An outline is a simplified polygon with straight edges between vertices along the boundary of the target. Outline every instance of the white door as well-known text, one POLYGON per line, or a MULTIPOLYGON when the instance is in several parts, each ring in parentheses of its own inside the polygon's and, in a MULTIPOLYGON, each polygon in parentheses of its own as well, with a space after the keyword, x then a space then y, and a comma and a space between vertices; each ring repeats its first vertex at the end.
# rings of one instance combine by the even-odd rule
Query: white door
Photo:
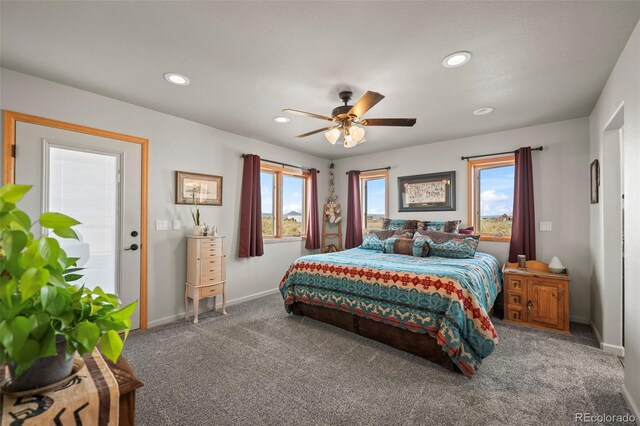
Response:
MULTIPOLYGON (((91 288, 99 286, 108 292, 117 294, 124 306, 140 298, 140 254, 141 198, 141 145, 123 141, 21 122, 16 122, 16 135, 15 183, 33 185, 33 189, 25 196, 20 206, 32 217, 37 217, 41 212, 50 211, 63 213, 76 219, 82 223, 74 228, 80 236, 80 241, 59 239, 62 246, 70 257, 79 257, 79 266, 84 267, 84 277, 80 282, 91 288)), ((139 304, 132 318, 132 329, 140 328, 139 304)), ((38 234, 42 229, 34 229, 38 234)))

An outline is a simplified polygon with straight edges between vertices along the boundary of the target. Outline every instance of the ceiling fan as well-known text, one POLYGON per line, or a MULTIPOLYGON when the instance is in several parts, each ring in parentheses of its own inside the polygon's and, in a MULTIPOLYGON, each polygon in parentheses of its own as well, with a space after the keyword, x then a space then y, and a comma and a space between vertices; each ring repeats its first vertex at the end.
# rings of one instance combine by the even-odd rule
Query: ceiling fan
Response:
POLYGON ((335 145, 342 134, 344 134, 343 144, 347 148, 351 148, 365 141, 365 129, 361 126, 393 126, 412 127, 416 122, 416 118, 378 118, 362 119, 363 115, 384 98, 380 93, 368 91, 352 106, 348 104, 354 94, 350 91, 343 91, 338 94, 344 105, 333 109, 331 117, 319 114, 312 113, 291 109, 283 109, 282 111, 297 115, 325 120, 334 123, 333 125, 302 134, 297 136, 299 138, 310 136, 321 132, 325 132, 325 137, 330 143, 335 145))

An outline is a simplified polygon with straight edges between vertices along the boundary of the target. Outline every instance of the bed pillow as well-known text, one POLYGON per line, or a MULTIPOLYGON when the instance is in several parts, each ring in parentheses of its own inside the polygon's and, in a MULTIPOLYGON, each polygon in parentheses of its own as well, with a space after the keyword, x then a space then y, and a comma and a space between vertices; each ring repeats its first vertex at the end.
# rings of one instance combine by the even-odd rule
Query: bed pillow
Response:
POLYGON ((429 244, 430 238, 417 233, 416 234, 412 241, 412 255, 416 257, 425 257, 429 256, 430 246, 429 244))
POLYGON ((475 233, 474 227, 473 226, 465 228, 459 229, 458 228, 458 232, 459 234, 468 235, 474 235, 475 233))
POLYGON ((479 244, 480 236, 455 234, 439 232, 419 230, 418 233, 426 237, 429 245, 429 255, 441 257, 462 259, 469 258, 474 258, 476 250, 479 244))
POLYGON ((418 229, 440 232, 451 233, 458 233, 459 227, 461 220, 456 220, 454 221, 424 221, 419 223, 418 229))
POLYGON ((389 253, 406 255, 413 256, 413 239, 405 236, 395 236, 385 240, 383 250, 384 253, 389 253))
POLYGON ((411 238, 415 232, 412 230, 408 230, 402 229, 400 230, 376 230, 370 231, 364 235, 362 244, 360 248, 372 250, 383 251, 384 246, 384 241, 392 237, 407 237, 411 238))
POLYGON ((417 229, 418 220, 395 219, 385 218, 383 222, 382 230, 401 230, 408 229, 413 230, 417 229))

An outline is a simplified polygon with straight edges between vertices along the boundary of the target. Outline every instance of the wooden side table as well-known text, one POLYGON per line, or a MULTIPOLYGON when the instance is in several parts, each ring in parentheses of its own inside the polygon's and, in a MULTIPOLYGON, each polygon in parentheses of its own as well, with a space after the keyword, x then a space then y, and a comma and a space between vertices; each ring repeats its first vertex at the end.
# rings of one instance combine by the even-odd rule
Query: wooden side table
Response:
POLYGON ((525 270, 517 269, 517 263, 506 263, 502 269, 504 285, 504 320, 509 323, 518 324, 570 334, 569 317, 569 286, 570 278, 567 272, 560 274, 550 272, 546 263, 535 261, 527 261, 525 270))
POLYGON ((214 311, 216 307, 216 295, 222 295, 222 314, 226 316, 226 259, 224 242, 225 236, 187 236, 187 277, 185 285, 185 319, 189 319, 189 298, 193 299, 194 311, 194 323, 198 323, 199 300, 203 298, 213 297, 214 311))
POLYGON ((137 379, 130 366, 123 356, 120 356, 116 364, 113 363, 103 356, 107 365, 114 375, 118 384, 120 397, 119 402, 119 426, 133 426, 135 423, 136 390, 144 385, 137 379))

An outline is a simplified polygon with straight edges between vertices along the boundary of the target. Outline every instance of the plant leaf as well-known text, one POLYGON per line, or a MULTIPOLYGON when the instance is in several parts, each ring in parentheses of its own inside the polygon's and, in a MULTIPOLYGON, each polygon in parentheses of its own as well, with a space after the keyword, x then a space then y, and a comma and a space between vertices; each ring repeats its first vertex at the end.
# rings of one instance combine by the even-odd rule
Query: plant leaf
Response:
POLYGON ((87 352, 91 352, 97 343, 100 336, 100 331, 98 327, 93 323, 85 320, 78 325, 74 333, 74 337, 77 342, 83 347, 85 353, 87 352))
POLYGON ((15 231, 5 231, 3 234, 3 239, 5 250, 5 256, 10 259, 16 256, 23 250, 26 245, 27 241, 27 236, 24 232, 13 230, 15 231))
POLYGON ((70 217, 60 213, 46 212, 41 214, 39 219, 40 223, 43 227, 50 228, 55 230, 61 228, 69 228, 72 226, 80 224, 80 222, 70 217))
POLYGON ((17 362, 16 374, 19 376, 30 367, 32 366, 34 362, 38 359, 40 351, 40 346, 37 341, 29 338, 15 355, 15 358, 17 362))
POLYGON ((0 188, 0 199, 6 202, 11 203, 16 203, 22 199, 23 197, 32 187, 31 185, 8 184, 0 188))
POLYGON ((137 301, 135 301, 123 308, 117 311, 112 313, 110 316, 113 320, 120 321, 125 320, 130 318, 134 311, 136 307, 137 303, 137 301))
POLYGON ((19 286, 22 296, 22 301, 24 301, 40 291, 42 287, 48 283, 49 277, 49 271, 45 269, 40 269, 32 267, 26 270, 21 276, 19 286))
POLYGON ((78 239, 76 232, 72 229, 68 227, 63 227, 59 228, 55 228, 54 231, 55 234, 62 238, 65 238, 78 239))
POLYGON ((100 339, 100 348, 102 353, 110 360, 115 364, 121 353, 123 348, 123 344, 122 340, 117 332, 113 330, 109 330, 105 333, 104 333, 100 339))

